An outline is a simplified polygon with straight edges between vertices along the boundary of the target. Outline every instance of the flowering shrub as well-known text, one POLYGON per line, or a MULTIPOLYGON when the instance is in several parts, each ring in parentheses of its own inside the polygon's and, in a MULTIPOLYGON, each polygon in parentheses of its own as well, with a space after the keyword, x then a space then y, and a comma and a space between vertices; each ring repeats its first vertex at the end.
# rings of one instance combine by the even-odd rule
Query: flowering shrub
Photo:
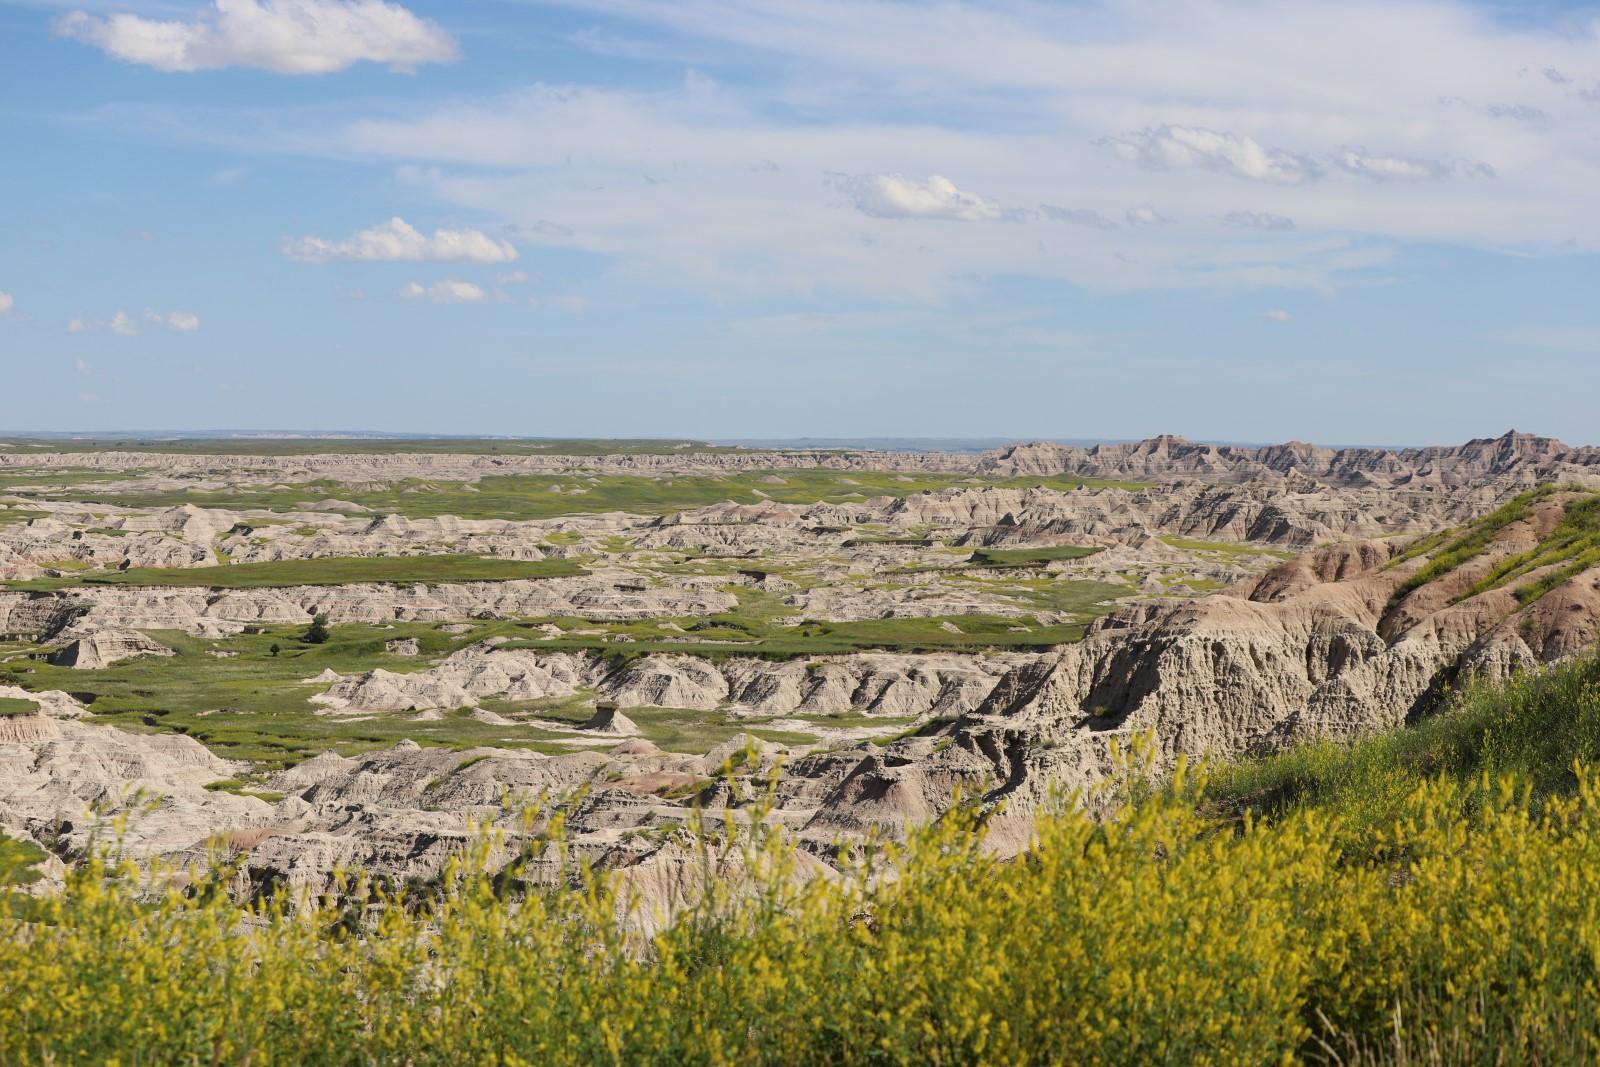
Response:
MULTIPOLYGON (((1097 823, 1069 806, 1038 818, 1036 847, 1015 861, 997 861, 982 850, 982 811, 967 806, 910 840, 846 862, 850 877, 802 879, 779 836, 712 826, 700 836, 708 873, 735 849, 748 876, 737 885, 707 875, 704 898, 655 935, 631 935, 617 923, 619 883, 574 868, 575 889, 548 891, 484 871, 492 840, 459 860, 433 895, 411 901, 353 882, 341 900, 240 911, 224 890, 228 872, 151 894, 147 872, 102 860, 85 863, 56 895, 13 903, 0 931, 0 1063, 192 1064, 933 1063, 1582 1062, 1600 1058, 1600 774, 1577 765, 1569 788, 1542 796, 1525 774, 1418 775, 1377 825, 1354 833, 1335 799, 1286 805, 1270 818, 1219 813, 1203 779, 1183 774, 1097 823), (378 902, 352 914, 349 900, 378 902)), ((1596 700, 1590 665, 1586 690, 1553 690, 1596 700)), ((559 819, 540 846, 560 849, 559 819)))

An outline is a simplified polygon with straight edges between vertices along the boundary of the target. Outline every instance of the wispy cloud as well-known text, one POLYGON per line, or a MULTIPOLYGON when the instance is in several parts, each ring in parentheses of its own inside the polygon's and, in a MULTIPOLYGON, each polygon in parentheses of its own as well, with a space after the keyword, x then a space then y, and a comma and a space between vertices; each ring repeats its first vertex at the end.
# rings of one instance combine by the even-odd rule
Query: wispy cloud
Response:
POLYGON ((1147 204, 1130 208, 1125 213, 1125 218, 1130 226, 1152 226, 1171 225, 1174 221, 1147 204))
POLYGON ((401 295, 407 300, 423 300, 440 304, 465 303, 474 303, 484 301, 486 294, 482 288, 471 282, 456 280, 444 280, 427 287, 415 282, 409 283, 401 289, 401 295))
POLYGON ((1052 220, 1102 230, 1110 230, 1118 228, 1118 223, 1098 211, 1090 209, 1071 209, 1042 203, 1038 210, 1043 217, 1052 220))
POLYGON ((1140 130, 1118 137, 1107 138, 1100 142, 1110 147, 1122 158, 1148 168, 1160 170, 1201 169, 1228 173, 1241 178, 1271 183, 1296 184, 1316 178, 1317 167, 1310 159, 1280 150, 1265 147, 1249 136, 1200 128, 1164 125, 1156 128, 1140 130))
POLYGON ((1245 211, 1231 211, 1222 217, 1224 224, 1232 227, 1273 231, 1288 231, 1296 228, 1293 219, 1287 216, 1267 212, 1245 211))
POLYGON ((329 240, 316 236, 285 239, 282 251, 289 258, 309 262, 345 261, 390 262, 459 261, 485 263, 504 263, 518 259, 515 246, 474 229, 436 229, 431 236, 423 234, 398 216, 386 222, 359 232, 345 240, 329 240))
POLYGON ((1329 157, 1333 165, 1349 173, 1378 181, 1419 181, 1438 180, 1457 175, 1484 177, 1494 177, 1494 169, 1486 163, 1468 163, 1444 160, 1411 158, 1394 155, 1371 154, 1362 149, 1343 149, 1329 157))
POLYGON ((150 308, 146 308, 144 314, 147 321, 175 332, 197 332, 200 327, 200 318, 192 312, 180 311, 159 312, 150 308))
MULTIPOLYGON (((134 337, 140 333, 138 322, 134 316, 123 310, 117 310, 107 319, 92 319, 84 317, 73 317, 66 325, 66 331, 71 334, 92 333, 106 333, 121 337, 134 337)), ((171 332, 192 333, 200 329, 201 321, 198 315, 187 311, 171 311, 163 312, 150 308, 145 308, 142 318, 145 323, 171 332)))

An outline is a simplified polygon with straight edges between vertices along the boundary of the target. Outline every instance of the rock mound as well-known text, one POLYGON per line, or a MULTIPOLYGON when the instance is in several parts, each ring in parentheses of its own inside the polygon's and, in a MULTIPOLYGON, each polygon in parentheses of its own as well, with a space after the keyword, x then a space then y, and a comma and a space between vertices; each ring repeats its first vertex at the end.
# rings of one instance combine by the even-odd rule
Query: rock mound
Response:
POLYGON ((641 733, 635 723, 619 711, 615 704, 602 702, 597 707, 593 716, 578 728, 582 731, 601 734, 633 737, 641 733))
POLYGON ((99 630, 76 639, 51 653, 47 661, 54 665, 86 670, 101 669, 134 657, 149 655, 169 657, 175 655, 173 650, 141 633, 129 630, 99 630))

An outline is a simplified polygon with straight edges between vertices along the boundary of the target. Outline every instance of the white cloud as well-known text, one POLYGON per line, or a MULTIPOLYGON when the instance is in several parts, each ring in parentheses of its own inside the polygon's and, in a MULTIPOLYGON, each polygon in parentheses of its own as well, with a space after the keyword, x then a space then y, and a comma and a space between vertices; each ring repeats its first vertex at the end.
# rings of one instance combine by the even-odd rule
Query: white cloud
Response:
POLYGON ((482 288, 470 282, 455 280, 444 280, 427 287, 415 282, 409 283, 401 289, 401 293, 404 298, 411 300, 426 300, 438 304, 459 303, 474 303, 484 300, 485 294, 482 288))
MULTIPOLYGON (((88 319, 80 317, 71 318, 66 325, 66 332, 73 334, 107 332, 117 336, 130 337, 138 335, 139 331, 136 319, 125 311, 119 309, 107 320, 88 319)), ((188 333, 198 331, 201 324, 199 317, 192 312, 182 311, 161 312, 147 307, 143 314, 144 321, 174 332, 188 333)))
POLYGON ((879 218, 913 218, 967 221, 987 221, 1001 218, 1001 210, 995 202, 960 189, 947 178, 936 174, 924 180, 896 174, 865 174, 836 178, 837 184, 862 213, 879 218))
POLYGON ((514 246, 475 229, 436 229, 431 236, 425 235, 397 216, 386 222, 362 231, 343 241, 331 241, 315 236, 284 240, 282 251, 289 258, 308 262, 347 261, 386 262, 460 261, 484 263, 504 263, 516 260, 519 256, 514 246))
POLYGON ((218 0, 190 20, 157 20, 124 13, 101 17, 77 10, 55 21, 56 33, 95 46, 115 58, 169 72, 183 72, 243 66, 287 74, 320 74, 341 70, 361 61, 379 62, 404 71, 423 63, 451 61, 458 55, 454 40, 434 22, 419 18, 403 7, 383 0, 218 0))
POLYGON ((4 291, 0 291, 0 318, 8 315, 14 310, 14 297, 8 292, 4 291))
POLYGON ((1350 173, 1380 181, 1420 181, 1445 177, 1449 169, 1438 163, 1424 160, 1382 155, 1370 155, 1361 150, 1346 149, 1332 155, 1332 163, 1350 173))
POLYGON ((1230 211, 1222 218, 1225 225, 1242 228, 1275 231, 1287 231, 1295 229, 1293 218, 1268 212, 1242 211, 1230 211))
POLYGON ((1171 224, 1174 220, 1163 215, 1154 208, 1147 205, 1140 205, 1128 209, 1125 214, 1128 224, 1132 226, 1157 226, 1171 224))
POLYGON ((147 307, 144 312, 146 320, 176 332, 196 332, 200 327, 200 321, 197 315, 183 311, 159 312, 147 307))
POLYGON ((526 271, 517 270, 505 272, 496 275, 496 283, 503 285, 518 285, 527 283, 530 279, 530 275, 526 271))
POLYGON ((1275 308, 1264 311, 1261 316, 1265 320, 1277 323, 1285 323, 1291 321, 1293 317, 1289 311, 1283 309, 1275 308))
POLYGON ((1242 178, 1271 183, 1296 184, 1316 177, 1316 166, 1309 159, 1279 150, 1266 148, 1249 136, 1183 126, 1163 125, 1104 140, 1122 158, 1148 168, 1160 170, 1201 169, 1229 173, 1242 178))

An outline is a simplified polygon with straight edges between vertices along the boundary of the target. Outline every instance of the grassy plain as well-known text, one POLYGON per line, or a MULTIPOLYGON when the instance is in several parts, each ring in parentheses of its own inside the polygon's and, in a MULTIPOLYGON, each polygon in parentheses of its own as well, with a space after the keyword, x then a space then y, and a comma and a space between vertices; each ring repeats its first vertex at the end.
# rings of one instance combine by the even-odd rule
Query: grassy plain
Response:
POLYGON ((1220 542, 1170 536, 1163 536, 1158 539, 1171 546, 1200 553, 1212 554, 1222 557, 1255 556, 1263 555, 1286 559, 1292 559, 1298 554, 1292 551, 1268 548, 1254 543, 1220 542))
POLYGON ((449 635, 428 624, 398 624, 391 628, 352 624, 333 627, 331 640, 318 646, 301 643, 304 627, 272 627, 263 632, 210 641, 164 630, 150 633, 178 655, 130 659, 101 670, 76 670, 27 659, 0 663, 0 681, 33 690, 62 689, 88 701, 94 719, 132 731, 169 731, 192 735, 220 755, 269 767, 290 765, 327 750, 350 754, 391 746, 404 739, 456 748, 489 745, 536 748, 557 736, 521 726, 510 727, 481 724, 462 712, 448 712, 442 720, 424 721, 399 713, 358 718, 318 715, 307 699, 327 687, 307 680, 327 669, 351 674, 380 667, 402 674, 428 666, 421 658, 386 653, 386 641, 413 636, 426 653, 441 655, 493 630, 487 626, 468 635, 449 635))
POLYGON ((1103 550, 1097 547, 1067 546, 1052 546, 1032 549, 981 549, 973 553, 972 562, 980 566, 1000 568, 1020 568, 1039 567, 1054 561, 1079 559, 1094 555, 1103 550))

